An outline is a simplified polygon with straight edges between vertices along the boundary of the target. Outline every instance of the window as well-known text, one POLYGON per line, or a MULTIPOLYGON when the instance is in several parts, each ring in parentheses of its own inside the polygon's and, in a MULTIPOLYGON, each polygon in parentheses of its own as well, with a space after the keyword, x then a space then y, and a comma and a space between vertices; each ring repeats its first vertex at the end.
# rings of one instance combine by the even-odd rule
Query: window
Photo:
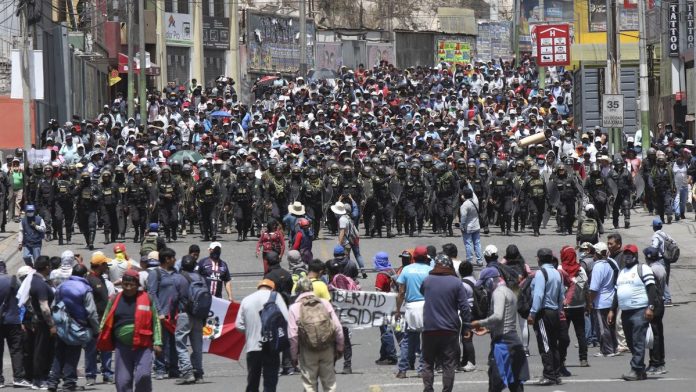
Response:
MULTIPOLYGON (((188 0, 177 0, 177 12, 180 13, 185 14, 189 14, 189 4, 188 0)), ((199 1, 201 0, 197 0, 199 1)))
MULTIPOLYGON (((214 14, 210 16, 213 16, 224 17, 225 13, 225 0, 212 0, 214 7, 214 14)), ((239 1, 237 0, 229 0, 232 1, 239 1)))
POLYGON ((165 12, 174 12, 174 1, 172 0, 165 0, 165 12))

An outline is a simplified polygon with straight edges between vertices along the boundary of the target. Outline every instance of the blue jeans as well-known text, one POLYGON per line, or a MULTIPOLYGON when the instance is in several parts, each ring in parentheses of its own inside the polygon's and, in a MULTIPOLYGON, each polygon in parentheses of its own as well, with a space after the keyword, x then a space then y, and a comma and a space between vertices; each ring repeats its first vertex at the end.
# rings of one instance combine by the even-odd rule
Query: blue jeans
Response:
POLYGON ((395 347, 393 327, 389 326, 380 326, 380 339, 381 343, 380 350, 380 359, 388 359, 397 358, 396 345, 395 347))
POLYGON ((185 378, 191 371, 200 378, 203 374, 202 361, 202 332, 204 321, 196 319, 184 312, 180 312, 178 318, 175 333, 176 349, 178 360, 178 367, 180 375, 185 378), (187 341, 190 342, 192 352, 189 357, 187 345, 187 341))
POLYGON ((480 230, 470 232, 463 232, 462 237, 465 245, 466 253, 466 261, 467 261, 473 264, 473 259, 475 255, 476 258, 476 264, 480 266, 483 262, 483 258, 481 249, 480 234, 480 230))
MULTIPOLYGON (((414 364, 416 353, 420 351, 421 346, 420 332, 412 331, 407 331, 401 339, 400 348, 400 357, 397 366, 399 372, 405 372, 409 370, 411 365, 414 364)), ((417 370, 419 373, 423 368, 423 358, 420 354, 417 370)))
POLYGON ((113 371, 111 370, 112 360, 112 352, 97 352, 96 347, 96 336, 84 347, 85 355, 85 378, 90 379, 96 379, 97 375, 97 365, 99 361, 101 365, 100 373, 101 371, 103 378, 113 378, 113 371))
POLYGON ((55 338, 55 355, 53 361, 52 368, 47 383, 49 387, 56 388, 60 383, 61 377, 63 381, 63 388, 66 389, 75 388, 77 381, 77 368, 82 348, 79 346, 73 346, 65 344, 60 338, 55 338))
POLYGON ((597 334, 596 321, 596 315, 593 311, 588 314, 585 314, 585 338, 588 345, 593 345, 598 343, 599 341, 597 334))
POLYGON ((645 317, 645 308, 630 310, 623 310, 621 316, 627 344, 631 351, 632 357, 630 363, 631 368, 637 373, 641 373, 645 371, 645 357, 646 335, 649 324, 645 317))
POLYGON ((360 252, 360 248, 357 244, 355 245, 351 245, 351 251, 354 255, 357 263, 361 271, 364 270, 365 266, 364 260, 360 252))
POLYGON ((22 249, 22 256, 24 261, 26 265, 33 267, 33 263, 41 254, 41 245, 32 247, 24 245, 22 249))
POLYGON ((688 200, 688 186, 680 187, 677 191, 674 200, 673 208, 674 210, 675 216, 679 217, 680 215, 684 215, 686 212, 686 204, 688 200))
POLYGON ((162 354, 154 357, 154 370, 156 375, 162 375, 177 376, 178 372, 177 361, 177 355, 174 335, 169 332, 163 325, 161 329, 162 339, 162 354))

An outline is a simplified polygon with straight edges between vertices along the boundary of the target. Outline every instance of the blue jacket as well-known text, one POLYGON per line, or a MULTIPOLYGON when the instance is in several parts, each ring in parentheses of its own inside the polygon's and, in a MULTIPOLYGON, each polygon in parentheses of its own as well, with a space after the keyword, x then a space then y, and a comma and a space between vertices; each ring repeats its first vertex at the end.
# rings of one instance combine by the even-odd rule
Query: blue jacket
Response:
MULTIPOLYGON (((32 228, 27 219, 27 217, 21 219, 22 231, 23 240, 22 241, 24 246, 33 247, 41 246, 44 237, 44 233, 41 232, 32 228)), ((36 225, 40 225, 41 218, 38 214, 34 217, 36 225)))
POLYGON ((5 274, 0 276, 0 310, 1 324, 6 325, 17 325, 21 324, 20 313, 18 303, 16 296, 20 283, 16 277, 5 274))
POLYGON ((541 309, 561 310, 562 308, 565 295, 565 291, 560 272, 554 268, 552 264, 547 263, 540 266, 546 270, 548 277, 548 281, 545 281, 544 274, 539 271, 535 274, 532 283, 533 303, 530 311, 530 315, 536 315, 541 309))
POLYGON ((64 281, 57 289, 55 302, 58 302, 62 300, 69 315, 74 319, 81 323, 86 325, 88 321, 88 317, 87 310, 84 303, 84 298, 87 292, 92 292, 92 289, 88 282, 85 278, 75 276, 71 276, 68 280, 64 281))

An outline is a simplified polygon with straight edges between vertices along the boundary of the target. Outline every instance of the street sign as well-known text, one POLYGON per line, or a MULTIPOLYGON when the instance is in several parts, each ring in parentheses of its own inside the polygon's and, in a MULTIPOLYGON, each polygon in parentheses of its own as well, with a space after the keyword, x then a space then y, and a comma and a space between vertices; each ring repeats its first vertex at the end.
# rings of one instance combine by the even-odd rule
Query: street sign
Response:
POLYGON ((607 128, 624 128, 624 96, 621 94, 604 94, 602 97, 602 127, 607 128))
POLYGON ((570 64, 570 29, 568 24, 554 24, 550 25, 537 25, 535 31, 536 39, 535 43, 536 47, 537 61, 537 66, 566 66, 570 64))

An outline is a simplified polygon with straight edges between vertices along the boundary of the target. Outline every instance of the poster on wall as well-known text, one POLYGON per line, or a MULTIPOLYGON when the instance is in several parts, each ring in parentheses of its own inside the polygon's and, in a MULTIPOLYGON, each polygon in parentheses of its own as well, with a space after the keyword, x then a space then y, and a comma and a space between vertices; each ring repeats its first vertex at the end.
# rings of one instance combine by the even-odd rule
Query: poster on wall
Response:
POLYGON ((165 34, 165 40, 167 45, 184 46, 193 46, 193 39, 192 32, 193 30, 192 15, 188 14, 170 13, 165 13, 165 23, 166 27, 165 34))
MULTIPOLYGON (((299 36, 299 25, 298 18, 280 16, 272 14, 257 13, 249 12, 247 16, 247 52, 248 58, 247 63, 249 72, 280 72, 293 73, 299 70, 300 57, 299 36)), ((315 25, 313 21, 307 21, 307 57, 306 61, 308 68, 314 68, 315 25)))
POLYGON ((394 51, 393 47, 391 43, 373 43, 367 42, 367 58, 369 67, 378 66, 382 61, 386 61, 390 64, 395 64, 394 51))
POLYGON ((343 65, 342 50, 342 44, 339 42, 316 43, 316 69, 326 69, 336 71, 343 65))
POLYGON ((572 22, 574 19, 574 0, 544 0, 544 14, 545 22, 572 22))
POLYGON ((212 49, 228 50, 230 46, 229 18, 203 16, 203 43, 205 48, 212 49))
MULTIPOLYGON (((589 30, 592 32, 606 32, 607 14, 606 0, 588 0, 589 30)), ((629 9, 624 8, 623 3, 617 3, 621 31, 630 31, 639 29, 638 22, 638 13, 636 9, 629 8, 629 9)))
POLYGON ((436 41, 437 52, 436 53, 437 58, 436 59, 437 62, 444 61, 452 65, 470 63, 471 61, 471 53, 472 51, 471 44, 462 40, 454 39, 447 39, 441 38, 436 41))
POLYGON ((513 51, 511 47, 511 36, 512 26, 511 22, 502 22, 487 21, 483 22, 478 22, 478 35, 476 38, 476 58, 486 61, 492 59, 496 60, 501 58, 505 61, 511 60, 513 56, 513 51))

